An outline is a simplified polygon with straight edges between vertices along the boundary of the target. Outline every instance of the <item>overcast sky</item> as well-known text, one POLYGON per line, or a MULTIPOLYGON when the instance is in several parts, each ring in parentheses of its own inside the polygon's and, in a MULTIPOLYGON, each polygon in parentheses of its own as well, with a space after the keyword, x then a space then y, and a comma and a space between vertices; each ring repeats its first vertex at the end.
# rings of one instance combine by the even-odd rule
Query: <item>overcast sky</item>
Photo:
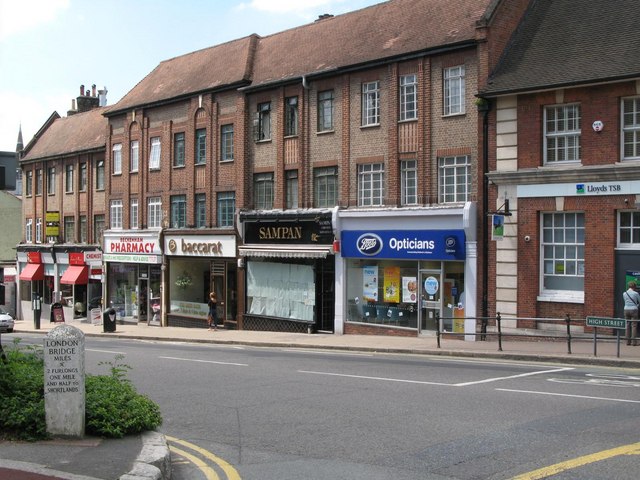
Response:
POLYGON ((0 0, 0 151, 15 151, 20 124, 25 146, 55 110, 63 117, 71 107, 71 101, 79 95, 81 84, 88 88, 95 84, 98 90, 107 87, 107 105, 115 104, 162 61, 254 33, 263 36, 312 22, 321 14, 328 13, 337 15, 383 2, 378 0, 89 0, 0 0))

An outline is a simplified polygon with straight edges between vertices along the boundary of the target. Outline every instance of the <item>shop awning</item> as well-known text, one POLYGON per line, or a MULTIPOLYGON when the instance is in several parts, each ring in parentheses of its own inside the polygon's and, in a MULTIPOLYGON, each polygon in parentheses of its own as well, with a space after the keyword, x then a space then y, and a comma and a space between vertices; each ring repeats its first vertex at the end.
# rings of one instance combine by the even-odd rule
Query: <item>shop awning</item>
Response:
POLYGON ((88 283, 88 266, 78 266, 70 265, 63 274, 60 280, 60 284, 67 284, 76 285, 80 284, 83 285, 88 283))
POLYGON ((19 280, 29 281, 33 281, 44 280, 44 264, 29 263, 22 271, 19 276, 19 280))
POLYGON ((274 246, 259 246, 253 245, 251 246, 243 246, 239 247, 239 255, 245 257, 278 258, 326 258, 328 254, 333 254, 333 250, 331 245, 313 246, 306 245, 298 247, 292 246, 283 247, 282 245, 274 246))

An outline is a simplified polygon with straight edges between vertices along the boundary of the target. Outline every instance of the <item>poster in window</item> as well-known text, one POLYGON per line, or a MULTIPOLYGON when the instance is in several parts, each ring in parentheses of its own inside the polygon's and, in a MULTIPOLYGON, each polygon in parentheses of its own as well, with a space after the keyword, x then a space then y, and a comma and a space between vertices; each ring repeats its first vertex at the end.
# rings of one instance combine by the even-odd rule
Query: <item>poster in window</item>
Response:
POLYGON ((400 299, 400 267, 384 267, 384 301, 391 303, 399 303, 400 299))
POLYGON ((408 303, 417 303, 417 281, 416 277, 402 277, 403 297, 401 302, 408 303))
POLYGON ((378 266, 370 266, 368 267, 363 267, 363 299, 366 301, 378 302, 378 266))

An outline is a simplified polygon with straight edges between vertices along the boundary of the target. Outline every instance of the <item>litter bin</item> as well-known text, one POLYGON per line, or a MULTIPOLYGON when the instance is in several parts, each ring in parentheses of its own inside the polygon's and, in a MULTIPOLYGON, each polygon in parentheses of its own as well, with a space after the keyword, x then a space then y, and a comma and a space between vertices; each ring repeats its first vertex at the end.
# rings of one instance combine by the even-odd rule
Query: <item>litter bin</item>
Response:
POLYGON ((39 330, 41 327, 41 299, 38 293, 34 293, 32 301, 32 307, 34 318, 34 329, 39 330))
POLYGON ((111 308, 103 312, 103 332, 116 332, 116 313, 115 309, 111 308))

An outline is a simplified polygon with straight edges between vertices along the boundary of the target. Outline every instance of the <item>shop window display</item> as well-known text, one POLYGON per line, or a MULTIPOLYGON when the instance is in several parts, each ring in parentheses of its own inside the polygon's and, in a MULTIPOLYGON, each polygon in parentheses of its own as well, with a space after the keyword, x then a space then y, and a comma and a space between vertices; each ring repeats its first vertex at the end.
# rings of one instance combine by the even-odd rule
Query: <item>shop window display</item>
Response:
POLYGON ((417 328, 418 308, 418 272, 416 262, 390 261, 368 261, 358 260, 348 260, 347 277, 347 300, 348 306, 347 317, 348 321, 413 328, 417 328))
MULTIPOLYGON (((347 264, 347 321, 418 329, 418 310, 422 309, 422 319, 427 318, 428 312, 425 308, 428 304, 422 283, 424 279, 432 277, 437 278, 440 292, 437 297, 438 308, 441 319, 439 327, 444 331, 463 331, 464 315, 464 262, 440 262, 424 261, 419 264, 415 262, 394 260, 381 260, 377 261, 358 259, 350 259, 347 264), (442 272, 442 285, 440 285, 440 273, 436 272, 442 272)), ((427 322, 422 325, 421 330, 435 330, 436 324, 427 322)))
POLYGON ((312 265, 264 262, 252 260, 247 263, 247 313, 255 315, 261 315, 313 322, 314 318, 315 300, 315 290, 314 273, 312 265))
POLYGON ((109 264, 108 307, 114 308, 118 319, 121 320, 127 317, 133 317, 135 312, 137 317, 137 310, 134 306, 137 301, 137 288, 138 266, 134 264, 109 264))
POLYGON ((169 285, 170 309, 170 314, 182 315, 199 318, 206 320, 208 311, 207 301, 210 289, 210 263, 201 261, 203 259, 172 259, 170 264, 169 285))

